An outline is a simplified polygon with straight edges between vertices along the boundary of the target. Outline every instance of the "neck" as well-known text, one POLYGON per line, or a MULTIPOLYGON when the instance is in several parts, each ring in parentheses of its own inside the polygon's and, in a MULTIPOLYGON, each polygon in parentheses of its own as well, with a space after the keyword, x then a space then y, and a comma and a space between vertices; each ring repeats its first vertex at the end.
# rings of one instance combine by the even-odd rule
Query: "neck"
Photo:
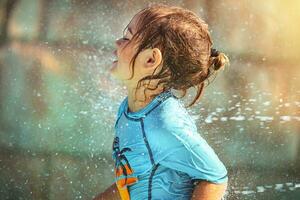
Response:
POLYGON ((161 93, 162 91, 162 90, 158 88, 155 90, 145 90, 145 86, 144 88, 143 86, 138 89, 134 88, 127 88, 128 94, 128 103, 129 111, 132 112, 136 112, 141 109, 145 107, 152 101, 154 97, 150 97, 151 95, 155 95, 155 96, 161 93), (135 92, 137 90, 136 94, 135 96, 135 92), (145 91, 145 96, 144 93, 144 89, 145 91))

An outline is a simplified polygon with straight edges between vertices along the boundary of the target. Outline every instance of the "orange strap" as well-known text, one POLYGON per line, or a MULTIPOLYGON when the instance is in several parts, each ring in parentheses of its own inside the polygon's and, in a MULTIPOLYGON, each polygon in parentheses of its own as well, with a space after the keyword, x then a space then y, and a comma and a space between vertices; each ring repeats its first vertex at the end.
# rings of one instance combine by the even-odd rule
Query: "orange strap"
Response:
MULTIPOLYGON (((129 192, 127 186, 127 185, 132 184, 138 181, 136 177, 127 177, 126 183, 124 178, 117 180, 116 184, 120 195, 122 200, 130 200, 130 197, 129 192)), ((115 176, 118 177, 124 175, 123 170, 120 166, 117 171, 115 168, 115 176)), ((129 165, 125 165, 125 168, 128 175, 130 175, 134 172, 127 166, 129 165)))
POLYGON ((117 186, 120 196, 122 200, 130 200, 130 197, 127 186, 123 187, 124 188, 119 187, 118 183, 117 186))

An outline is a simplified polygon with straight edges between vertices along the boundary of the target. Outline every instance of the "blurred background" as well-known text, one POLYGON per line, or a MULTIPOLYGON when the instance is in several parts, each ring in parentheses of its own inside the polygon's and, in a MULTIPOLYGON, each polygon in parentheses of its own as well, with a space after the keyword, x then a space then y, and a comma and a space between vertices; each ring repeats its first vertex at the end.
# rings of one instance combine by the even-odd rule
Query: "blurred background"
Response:
MULTIPOLYGON (((300 1, 294 0, 239 0, 183 0, 161 1, 129 0, 125 1, 115 0, 0 0, 0 199, 91 199, 113 183, 113 164, 111 152, 115 118, 119 104, 126 96, 126 91, 118 82, 110 77, 108 71, 112 64, 112 53, 115 48, 115 40, 122 37, 122 31, 136 12, 152 3, 162 3, 179 6, 190 9, 206 21, 209 25, 215 48, 226 53, 231 61, 231 65, 219 73, 206 89, 200 102, 187 110, 197 122, 199 132, 213 148, 228 169, 229 179, 226 200, 243 199, 300 199, 300 72, 299 67, 300 55, 300 1)), ((193 98, 195 93, 192 89, 182 101, 186 106, 193 98)))

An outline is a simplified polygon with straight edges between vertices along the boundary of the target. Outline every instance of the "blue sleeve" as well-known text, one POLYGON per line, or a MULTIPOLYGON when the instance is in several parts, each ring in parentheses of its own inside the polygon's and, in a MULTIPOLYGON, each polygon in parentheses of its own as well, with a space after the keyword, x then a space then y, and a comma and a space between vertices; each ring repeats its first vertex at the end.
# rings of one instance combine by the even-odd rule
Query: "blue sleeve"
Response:
POLYGON ((204 180, 215 183, 222 183, 227 182, 228 178, 226 169, 222 162, 219 159, 211 147, 207 144, 205 140, 203 140, 198 142, 198 144, 193 146, 185 146, 183 145, 172 152, 159 161, 160 164, 166 167, 186 173, 190 176, 192 180, 204 180))
POLYGON ((184 109, 177 109, 176 114, 173 112, 166 112, 164 116, 161 117, 161 127, 156 135, 160 139, 155 144, 153 150, 154 150, 153 155, 155 162, 169 168, 183 172, 189 175, 192 180, 204 180, 215 183, 224 183, 228 181, 227 170, 214 151, 209 145, 203 137, 197 132, 197 128, 194 121, 184 109))

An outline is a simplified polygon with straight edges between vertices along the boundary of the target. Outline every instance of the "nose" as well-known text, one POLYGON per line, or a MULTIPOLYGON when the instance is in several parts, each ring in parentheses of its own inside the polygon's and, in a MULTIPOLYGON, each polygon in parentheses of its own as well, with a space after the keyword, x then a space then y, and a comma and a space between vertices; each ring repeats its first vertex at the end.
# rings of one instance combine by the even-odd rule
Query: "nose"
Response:
POLYGON ((120 42, 121 39, 117 39, 115 42, 116 46, 119 47, 121 43, 120 42))

